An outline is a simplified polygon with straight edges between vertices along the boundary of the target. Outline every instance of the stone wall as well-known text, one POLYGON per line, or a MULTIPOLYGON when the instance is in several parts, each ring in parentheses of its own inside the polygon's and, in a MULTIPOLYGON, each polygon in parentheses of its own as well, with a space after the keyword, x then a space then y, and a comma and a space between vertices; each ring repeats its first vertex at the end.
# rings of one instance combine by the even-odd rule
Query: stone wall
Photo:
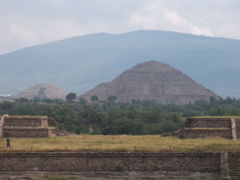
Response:
POLYGON ((82 171, 80 172, 75 172, 77 173, 72 172, 70 173, 66 172, 60 173, 62 172, 45 172, 35 173, 31 172, 27 173, 20 172, 16 172, 0 173, 0 180, 11 180, 15 179, 20 180, 47 180, 51 179, 60 180, 66 179, 67 180, 219 180, 221 179, 221 175, 217 172, 197 172, 181 171, 175 172, 171 171, 141 171, 143 172, 137 171, 110 171, 112 172, 106 171, 100 171, 102 172, 96 171, 82 171))
POLYGON ((57 127, 57 121, 52 118, 45 116, 5 116, 4 119, 4 126, 14 126, 21 127, 19 126, 30 127, 35 127, 44 126, 44 127, 48 126, 53 127, 57 127))
POLYGON ((232 180, 239 180, 240 178, 240 171, 239 173, 240 165, 240 153, 238 152, 231 152, 229 153, 228 154, 228 172, 232 180))
POLYGON ((231 139, 232 137, 231 129, 220 128, 218 129, 209 129, 205 128, 207 129, 202 128, 201 130, 201 128, 197 129, 198 128, 187 129, 189 128, 184 128, 182 132, 181 131, 181 136, 185 138, 195 138, 212 137, 218 137, 227 138, 231 139))
POLYGON ((236 119, 236 128, 237 138, 240 138, 240 119, 236 119))
POLYGON ((28 118, 24 117, 26 118, 10 117, 5 117, 4 122, 4 126, 15 126, 19 127, 21 126, 34 127, 41 126, 41 119, 39 118, 40 119, 32 118, 28 118))
POLYGON ((48 117, 48 126, 53 127, 58 127, 56 120, 50 117, 48 117))
POLYGON ((235 140, 239 137, 240 137, 240 119, 236 117, 204 117, 204 116, 200 118, 199 117, 187 118, 185 124, 185 128, 178 131, 173 134, 180 137, 187 138, 191 138, 212 137, 218 137, 227 138, 235 140))
POLYGON ((26 138, 31 137, 48 137, 49 133, 48 130, 49 132, 48 128, 25 128, 27 127, 19 128, 12 128, 8 127, 10 128, 5 127, 3 130, 3 137, 21 137, 25 138, 26 136, 26 138))
POLYGON ((21 138, 28 137, 50 137, 58 135, 58 134, 63 135, 68 135, 65 133, 61 133, 61 132, 58 128, 56 120, 47 116, 0 116, 0 137, 17 137, 21 138))
POLYGON ((53 172, 69 172, 92 171, 178 171, 201 172, 220 172, 220 153, 72 153, 68 152, 62 153, 0 153, 0 171, 30 171, 53 172))
POLYGON ((203 128, 230 128, 231 126, 231 119, 229 118, 190 118, 186 120, 186 127, 191 128, 196 128, 194 127, 203 128))

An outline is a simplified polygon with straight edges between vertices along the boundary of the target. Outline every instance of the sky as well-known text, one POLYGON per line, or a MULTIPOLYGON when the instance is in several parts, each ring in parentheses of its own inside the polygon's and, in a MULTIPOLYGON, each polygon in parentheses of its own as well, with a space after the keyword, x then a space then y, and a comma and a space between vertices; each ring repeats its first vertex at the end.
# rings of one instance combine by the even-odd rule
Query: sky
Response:
POLYGON ((31 46, 81 35, 101 32, 114 33, 122 33, 137 30, 164 30, 210 36, 224 37, 236 39, 240 39, 240 0, 0 0, 0 54, 4 54, 16 50, 31 46))

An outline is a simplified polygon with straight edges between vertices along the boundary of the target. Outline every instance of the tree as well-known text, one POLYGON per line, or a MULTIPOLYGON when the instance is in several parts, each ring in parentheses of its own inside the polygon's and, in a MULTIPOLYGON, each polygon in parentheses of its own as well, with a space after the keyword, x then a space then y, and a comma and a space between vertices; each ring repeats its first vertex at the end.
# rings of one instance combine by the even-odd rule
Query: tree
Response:
POLYGON ((80 97, 80 102, 79 100, 80 104, 85 105, 87 104, 87 101, 85 99, 81 98, 80 97))
POLYGON ((109 101, 113 102, 117 100, 117 96, 110 96, 108 97, 108 101, 109 101))
POLYGON ((210 105, 213 106, 216 104, 216 100, 214 96, 211 96, 210 99, 210 105))
POLYGON ((76 93, 73 93, 71 92, 65 97, 68 102, 73 102, 77 97, 76 93))
POLYGON ((112 129, 111 129, 113 134, 143 134, 144 132, 144 125, 140 120, 136 119, 129 119, 125 117, 121 118, 114 120, 112 125, 112 129))
POLYGON ((91 97, 91 101, 98 101, 98 96, 95 95, 91 97))
POLYGON ((23 97, 19 97, 21 98, 15 99, 16 102, 21 103, 25 102, 29 102, 29 100, 23 97))

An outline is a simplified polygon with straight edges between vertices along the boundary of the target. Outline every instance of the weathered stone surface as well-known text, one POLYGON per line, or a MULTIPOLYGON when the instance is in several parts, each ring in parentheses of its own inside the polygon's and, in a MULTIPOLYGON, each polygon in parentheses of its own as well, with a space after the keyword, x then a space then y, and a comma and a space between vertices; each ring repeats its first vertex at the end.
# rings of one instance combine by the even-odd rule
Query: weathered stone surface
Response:
POLYGON ((234 118, 228 117, 230 118, 222 117, 224 118, 218 117, 204 117, 198 118, 194 117, 196 118, 187 118, 185 124, 185 128, 175 133, 175 135, 176 135, 187 138, 191 138, 212 137, 218 137, 227 138, 235 140, 240 137, 240 119, 238 118, 234 118))
POLYGON ((111 96, 117 96, 117 101, 122 102, 130 102, 135 99, 136 100, 151 100, 164 103, 192 103, 198 100, 204 100, 208 101, 211 96, 216 97, 214 98, 219 99, 219 97, 209 90, 194 81, 189 77, 180 71, 175 69, 167 64, 154 61, 150 61, 143 63, 139 64, 130 69, 125 71, 115 79, 108 83, 103 83, 99 85, 80 97, 89 100, 94 95, 98 96, 100 100, 107 100, 111 96))
POLYGON ((183 136, 185 138, 196 138, 213 137, 219 137, 231 139, 232 137, 231 130, 229 129, 201 129, 191 128, 189 129, 185 128, 185 130, 184 128, 181 136, 183 136))
POLYGON ((16 95, 16 98, 20 98, 22 97, 28 99, 32 99, 36 98, 41 99, 65 99, 66 93, 55 86, 54 86, 50 84, 38 84, 32 87, 28 88, 22 92, 16 95))
POLYGON ((24 128, 4 128, 3 133, 3 137, 15 137, 20 138, 18 137, 25 138, 42 137, 47 137, 49 136, 49 132, 48 128, 33 128, 35 127, 28 128, 22 127, 24 128))
POLYGON ((73 177, 83 180, 130 180, 157 180, 161 179, 166 180, 200 180, 204 179, 213 180, 219 180, 221 175, 221 157, 220 153, 125 153, 88 153, 66 152, 62 153, 58 152, 46 152, 44 153, 0 153, 0 179, 3 178, 4 180, 9 178, 24 179, 30 177, 34 179, 47 179, 46 176, 73 177))
POLYGON ((231 128, 231 118, 187 118, 186 120, 185 127, 190 128, 231 128))
POLYGON ((220 171, 220 153, 72 153, 68 152, 64 153, 49 153, 0 153, 0 171, 32 171, 55 172, 68 172, 91 171, 179 171, 202 172, 216 172, 220 171))
POLYGON ((104 171, 100 172, 92 171, 86 171, 88 172, 68 173, 63 173, 59 172, 55 173, 51 172, 52 173, 35 173, 31 172, 25 173, 19 173, 15 172, 0 174, 0 180, 11 180, 15 179, 20 180, 49 180, 49 176, 50 177, 57 179, 63 179, 63 178, 71 180, 220 180, 221 178, 219 173, 215 172, 191 172, 187 171, 183 172, 174 172, 158 171, 130 172, 110 172, 104 171))
POLYGON ((22 127, 20 126, 31 127, 36 127, 41 126, 41 120, 43 119, 39 118, 27 118, 27 116, 24 118, 23 116, 13 117, 15 116, 11 116, 9 117, 5 117, 4 120, 4 126, 15 126, 22 127))
POLYGON ((236 133, 237 139, 240 138, 240 119, 236 120, 236 133))
POLYGON ((29 137, 45 137, 58 136, 62 136, 69 135, 69 133, 65 131, 62 131, 58 129, 57 122, 52 118, 45 116, 0 116, 0 137, 29 137))

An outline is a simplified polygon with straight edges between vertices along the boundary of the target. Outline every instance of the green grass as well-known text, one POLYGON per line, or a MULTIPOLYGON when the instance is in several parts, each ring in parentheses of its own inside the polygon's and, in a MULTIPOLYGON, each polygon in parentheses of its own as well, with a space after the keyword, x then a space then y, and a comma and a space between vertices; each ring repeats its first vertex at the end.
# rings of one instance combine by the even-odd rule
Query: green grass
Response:
POLYGON ((164 137, 155 135, 143 136, 117 135, 119 136, 90 135, 82 135, 80 136, 54 137, 50 138, 11 138, 11 148, 7 149, 5 146, 5 139, 1 139, 0 144, 1 144, 0 149, 1 152, 44 152, 48 151, 53 152, 136 152, 134 151, 141 152, 209 152, 232 151, 240 151, 240 140, 235 141, 226 139, 218 138, 190 139, 181 139, 174 137, 164 137))

